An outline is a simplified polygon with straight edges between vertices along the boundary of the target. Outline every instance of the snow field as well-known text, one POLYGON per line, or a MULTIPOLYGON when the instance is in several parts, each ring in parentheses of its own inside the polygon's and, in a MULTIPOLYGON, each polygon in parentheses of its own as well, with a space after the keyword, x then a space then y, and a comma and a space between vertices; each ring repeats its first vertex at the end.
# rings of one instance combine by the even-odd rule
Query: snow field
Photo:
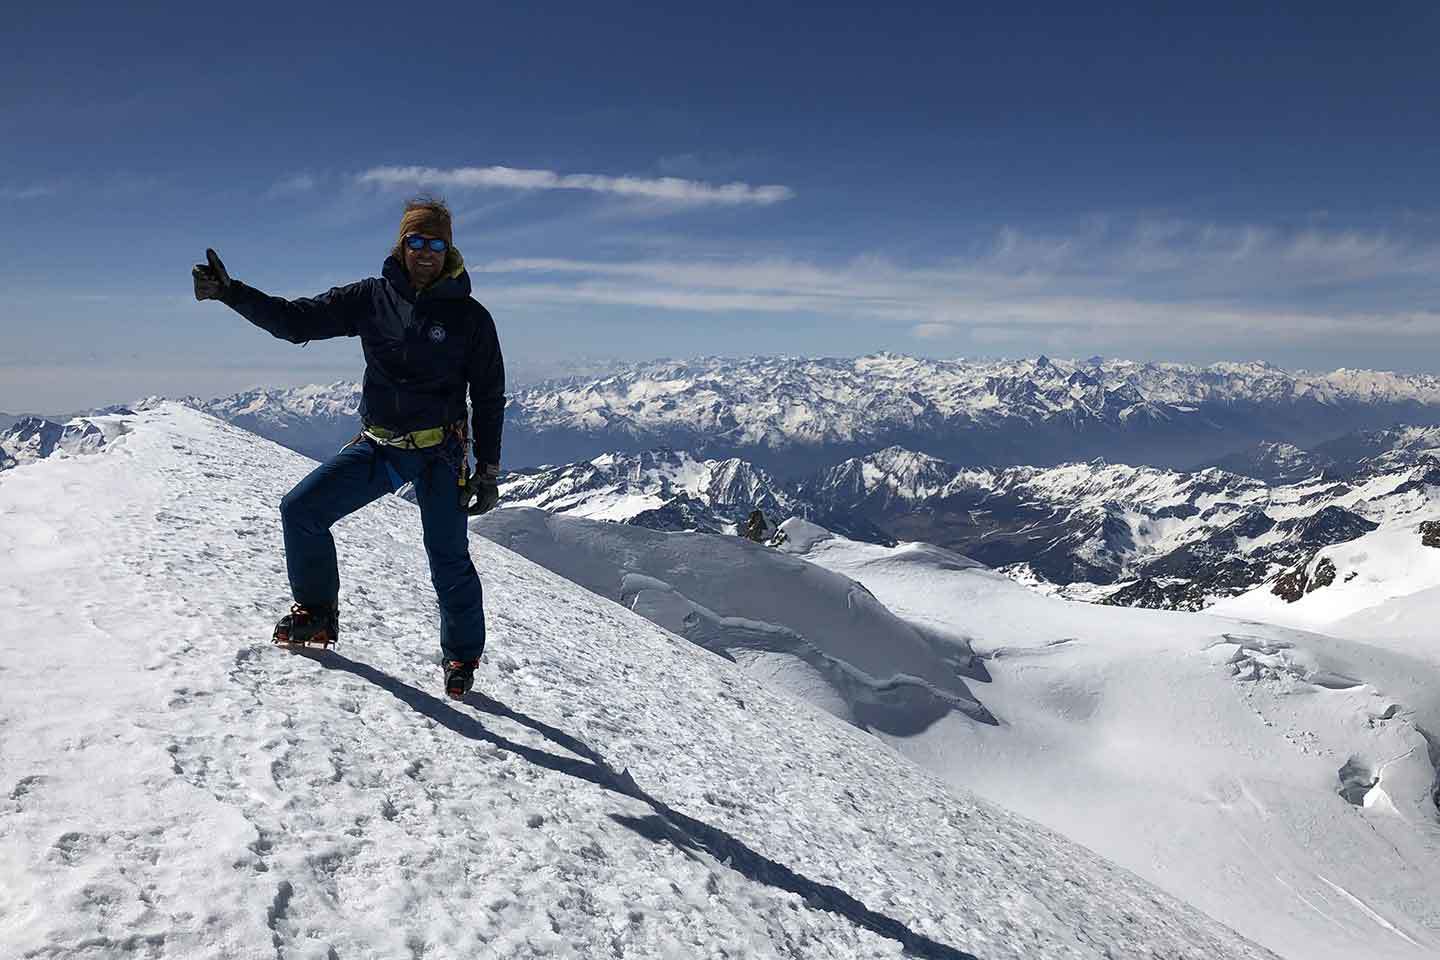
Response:
POLYGON ((990 680, 970 687, 999 724, 975 724, 953 713, 912 738, 885 737, 898 751, 945 779, 1080 841, 1287 957, 1423 957, 1440 955, 1440 914, 1432 893, 1440 879, 1440 817, 1433 796, 1440 756, 1424 731, 1440 728, 1440 696, 1416 651, 1384 651, 1328 637, 1203 615, 1098 607, 1041 597, 952 553, 919 543, 887 548, 825 535, 813 525, 791 519, 781 528, 794 534, 784 548, 859 581, 893 612, 936 635, 950 634, 983 661, 990 680))
POLYGON ((390 497, 336 526, 344 580, 341 648, 332 654, 288 655, 269 646, 270 627, 287 602, 276 504, 311 462, 201 414, 170 404, 124 419, 133 430, 93 457, 47 460, 6 472, 0 489, 0 927, 0 955, 26 957, 877 957, 910 955, 946 957, 1261 957, 1265 952, 1078 846, 930 778, 849 726, 770 693, 725 662, 499 547, 471 540, 487 593, 491 637, 477 695, 457 706, 437 697, 436 616, 413 505, 390 497))

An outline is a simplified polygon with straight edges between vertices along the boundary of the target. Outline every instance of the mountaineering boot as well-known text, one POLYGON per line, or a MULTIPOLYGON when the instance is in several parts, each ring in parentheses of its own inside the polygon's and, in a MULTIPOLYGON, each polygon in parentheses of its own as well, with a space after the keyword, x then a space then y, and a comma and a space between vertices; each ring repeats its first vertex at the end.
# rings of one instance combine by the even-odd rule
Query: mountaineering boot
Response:
POLYGON ((444 660, 446 695, 453 700, 460 700, 472 689, 474 673, 480 663, 478 659, 470 660, 444 660))
POLYGON ((308 607, 295 602, 290 612, 277 622, 272 640, 276 645, 296 647, 317 646, 325 648, 338 643, 338 613, 334 607, 308 607))

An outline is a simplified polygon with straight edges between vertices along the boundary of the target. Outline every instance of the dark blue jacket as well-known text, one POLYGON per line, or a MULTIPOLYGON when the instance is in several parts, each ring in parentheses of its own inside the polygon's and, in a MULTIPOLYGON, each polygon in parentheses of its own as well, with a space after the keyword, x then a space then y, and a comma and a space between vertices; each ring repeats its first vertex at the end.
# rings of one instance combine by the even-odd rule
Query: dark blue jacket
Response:
POLYGON ((465 418, 467 383, 473 412, 473 445, 478 464, 499 464, 505 402, 503 360, 494 324, 486 308, 471 297, 471 282, 462 262, 417 295, 401 262, 393 255, 385 261, 381 277, 364 279, 314 297, 291 300, 270 296, 237 281, 229 286, 222 301, 273 336, 296 343, 342 336, 359 336, 366 362, 360 414, 364 424, 405 432, 447 425, 465 418))

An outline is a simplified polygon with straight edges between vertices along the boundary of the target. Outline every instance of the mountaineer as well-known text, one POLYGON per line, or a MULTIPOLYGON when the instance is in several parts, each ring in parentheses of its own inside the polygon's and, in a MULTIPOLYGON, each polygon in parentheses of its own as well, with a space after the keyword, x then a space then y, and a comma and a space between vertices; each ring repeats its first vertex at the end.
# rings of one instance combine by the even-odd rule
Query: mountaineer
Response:
POLYGON ((231 279, 214 249, 192 271, 196 300, 217 299, 275 337, 295 343, 344 336, 359 336, 366 363, 360 411, 362 433, 293 488, 280 503, 287 566, 294 604, 276 626, 273 641, 286 646, 331 645, 338 640, 339 575, 331 525, 409 481, 414 487, 433 584, 440 606, 440 639, 447 696, 458 701, 469 691, 486 641, 482 588, 468 549, 467 515, 483 514, 497 504, 501 438, 505 405, 503 361, 493 318, 474 297, 461 253, 453 246, 451 216, 444 202, 420 197, 406 205, 395 244, 379 275, 308 298, 285 300, 231 279), (473 443, 477 471, 469 471, 469 447, 473 443))

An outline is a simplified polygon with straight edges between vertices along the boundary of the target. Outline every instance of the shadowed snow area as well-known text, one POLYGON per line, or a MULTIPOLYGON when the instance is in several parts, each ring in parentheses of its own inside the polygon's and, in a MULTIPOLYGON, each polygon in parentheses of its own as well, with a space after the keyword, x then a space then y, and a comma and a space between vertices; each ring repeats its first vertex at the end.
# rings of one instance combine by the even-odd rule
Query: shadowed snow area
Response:
MULTIPOLYGON (((336 526, 345 583, 341 649, 333 654, 288 655, 269 646, 270 627, 287 602, 276 504, 312 462, 197 412, 170 404, 120 419, 130 428, 93 455, 41 461, 5 471, 0 484, 0 955, 7 957, 779 957, 1264 957, 1265 951, 1076 844, 935 780, 850 725, 769 691, 727 662, 499 547, 474 537, 473 553, 486 585, 491 638, 477 693, 460 705, 437 698, 436 614, 414 505, 389 497, 336 526)), ((1363 899, 1351 876, 1331 878, 1363 899)))
MULTIPOLYGON (((1433 958, 1440 948, 1440 813, 1437 809, 1435 730, 1440 730, 1440 704, 1433 663, 1395 637, 1388 649, 1281 627, 1205 615, 1102 607, 1046 598, 943 550, 917 543, 888 548, 846 540, 792 519, 786 549, 862 583, 895 613, 936 635, 948 632, 984 662, 991 679, 974 690, 999 722, 991 727, 950 715, 914 737, 887 738, 900 752, 950 782, 1046 824, 1140 874, 1285 956, 1301 958, 1433 958)), ((1410 647, 1422 643, 1411 626, 1410 647)))
POLYGON ((856 725, 903 736, 918 733, 954 710, 986 723, 994 720, 970 692, 960 673, 973 667, 973 659, 963 644, 948 643, 895 616, 856 581, 736 536, 665 532, 547 513, 533 508, 508 508, 478 518, 474 530, 602 596, 616 600, 668 630, 735 661, 771 685, 797 693, 856 725))

